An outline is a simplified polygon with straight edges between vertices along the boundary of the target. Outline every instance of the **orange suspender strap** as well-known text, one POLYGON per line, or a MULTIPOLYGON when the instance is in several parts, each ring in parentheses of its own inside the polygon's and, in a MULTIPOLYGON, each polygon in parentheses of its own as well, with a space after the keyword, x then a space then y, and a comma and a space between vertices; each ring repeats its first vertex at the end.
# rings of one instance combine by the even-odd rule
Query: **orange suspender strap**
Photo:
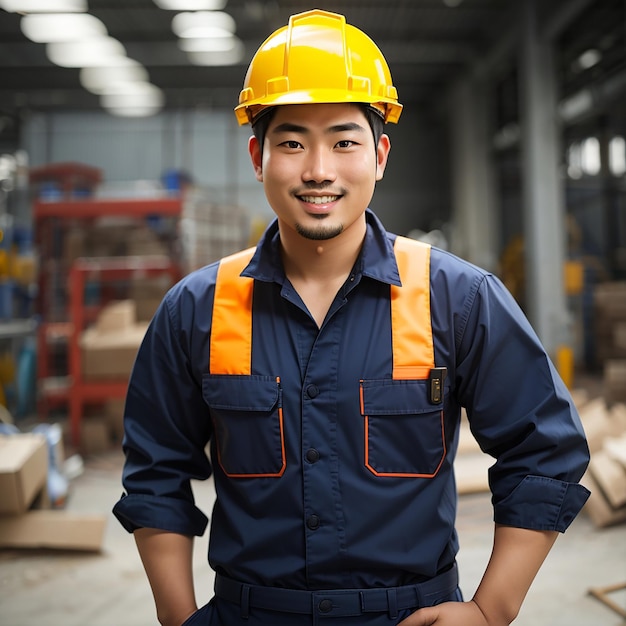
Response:
POLYGON ((434 365, 434 354, 430 308, 430 245, 425 243, 398 236, 394 245, 394 249, 402 286, 391 285, 391 306, 393 365, 392 378, 396 380, 417 379, 426 379, 434 365))
MULTIPOLYGON (((392 321, 393 379, 425 379, 434 365, 434 354, 430 313, 430 245, 401 237, 397 237, 394 250, 403 287, 391 285, 391 317, 392 321)), ((251 369, 252 321, 252 303, 253 279, 239 276, 254 254, 254 247, 222 259, 218 268, 214 299, 210 348, 209 373, 214 374, 250 375, 251 369)))
POLYGON ((251 373, 253 278, 239 276, 254 254, 255 248, 250 248, 221 260, 218 269, 215 290, 210 341, 210 350, 209 373, 214 374, 247 375, 251 373))

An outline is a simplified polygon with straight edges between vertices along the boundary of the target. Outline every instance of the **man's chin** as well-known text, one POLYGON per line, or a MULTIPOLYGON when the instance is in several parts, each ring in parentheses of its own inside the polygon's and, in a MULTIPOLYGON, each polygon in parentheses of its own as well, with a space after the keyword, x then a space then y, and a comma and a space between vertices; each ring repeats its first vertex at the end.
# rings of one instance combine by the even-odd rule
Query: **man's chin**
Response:
POLYGON ((336 237, 343 232, 343 225, 341 224, 334 226, 319 225, 321 226, 308 227, 298 223, 296 226, 296 230, 300 236, 306 239, 317 241, 322 241, 332 239, 336 237))

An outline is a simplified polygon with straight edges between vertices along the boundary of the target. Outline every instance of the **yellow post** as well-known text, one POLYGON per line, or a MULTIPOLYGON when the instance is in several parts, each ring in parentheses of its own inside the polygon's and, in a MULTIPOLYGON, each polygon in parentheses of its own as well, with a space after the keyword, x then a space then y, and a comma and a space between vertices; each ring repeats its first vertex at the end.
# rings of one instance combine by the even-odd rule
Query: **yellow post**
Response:
POLYGON ((574 354, 573 349, 569 346, 563 345, 559 345, 556 350, 556 362, 555 364, 558 372, 568 388, 572 390, 574 378, 574 354))

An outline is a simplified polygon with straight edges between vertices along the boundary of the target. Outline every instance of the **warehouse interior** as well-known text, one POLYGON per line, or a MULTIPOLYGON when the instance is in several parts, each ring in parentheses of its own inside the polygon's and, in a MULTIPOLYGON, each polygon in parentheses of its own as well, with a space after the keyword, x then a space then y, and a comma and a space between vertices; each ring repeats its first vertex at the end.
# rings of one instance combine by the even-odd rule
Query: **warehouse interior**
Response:
MULTIPOLYGON (((374 39, 387 59, 403 110, 398 126, 387 125, 393 148, 384 179, 378 183, 371 206, 388 230, 442 247, 498 275, 520 303, 576 400, 591 445, 592 463, 585 479, 593 494, 582 515, 556 544, 515 624, 531 626, 616 626, 626 621, 626 0, 328 0, 315 6, 304 0, 45 0, 0 0, 0 463, 0 495, 11 472, 25 481, 0 509, 0 622, 8 626, 147 625, 156 623, 150 591, 132 541, 109 513, 121 490, 123 398, 134 356, 150 318, 167 288, 186 273, 254 243, 274 216, 250 165, 246 144, 251 129, 239 126, 233 113, 250 59, 263 40, 293 14, 317 7, 340 13, 374 39), (36 439, 44 483, 36 479, 36 455, 16 469, 6 446, 19 433, 36 439), (203 46, 185 30, 214 18, 226 33, 218 46, 203 46), (77 22, 59 19, 85 15, 92 35, 77 39, 77 22), (76 52, 77 41, 103 44, 76 52), (51 524, 50 513, 66 516, 51 524), (43 25, 42 16, 58 20, 43 25)), ((488 560, 492 527, 485 461, 467 437, 459 452, 459 524, 463 589, 470 596, 488 560)), ((212 582, 204 538, 196 542, 195 567, 198 598, 209 598, 212 582)), ((213 486, 197 484, 197 499, 204 498, 208 515, 213 486)))

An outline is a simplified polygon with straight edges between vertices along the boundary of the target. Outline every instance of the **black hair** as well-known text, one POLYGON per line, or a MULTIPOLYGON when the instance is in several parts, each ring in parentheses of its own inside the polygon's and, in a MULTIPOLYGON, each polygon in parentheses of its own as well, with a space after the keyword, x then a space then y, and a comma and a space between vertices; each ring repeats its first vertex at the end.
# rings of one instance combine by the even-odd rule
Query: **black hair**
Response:
MULTIPOLYGON (((266 108, 259 113, 252 123, 252 131, 258 142, 262 154, 264 141, 269 126, 276 111, 276 106, 266 108)), ((366 104, 360 103, 353 103, 357 106, 361 108, 366 117, 373 134, 375 147, 377 147, 381 136, 384 131, 384 121, 380 112, 376 109, 366 104)))

